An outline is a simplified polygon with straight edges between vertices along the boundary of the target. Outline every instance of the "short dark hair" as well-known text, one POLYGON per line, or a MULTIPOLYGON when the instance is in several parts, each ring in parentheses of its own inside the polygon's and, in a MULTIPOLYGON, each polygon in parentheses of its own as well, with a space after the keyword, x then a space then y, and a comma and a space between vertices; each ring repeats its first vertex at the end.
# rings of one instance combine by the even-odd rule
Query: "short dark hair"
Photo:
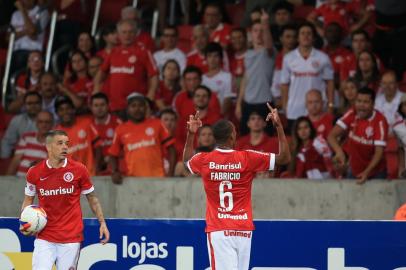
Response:
POLYGON ((234 32, 238 32, 242 33, 245 38, 247 39, 247 32, 245 28, 241 27, 236 27, 232 29, 230 33, 230 34, 234 32))
POLYGON ((211 98, 212 92, 209 88, 204 85, 201 85, 197 86, 193 92, 193 96, 195 94, 197 90, 201 89, 205 90, 208 94, 208 97, 211 98))
POLYGON ((216 141, 216 144, 223 145, 227 143, 227 142, 230 138, 233 131, 233 125, 230 121, 223 119, 218 121, 213 125, 212 130, 213 128, 213 135, 216 141))
POLYGON ((374 103, 375 99, 376 95, 374 90, 370 88, 366 87, 363 87, 358 90, 357 95, 361 94, 365 95, 369 95, 374 103))
POLYGON ((34 91, 29 91, 31 92, 27 92, 24 96, 24 103, 26 102, 27 98, 31 96, 35 96, 39 98, 37 99, 41 100, 39 101, 42 102, 42 97, 38 92, 34 91))
POLYGON ((208 57, 206 56, 210 53, 218 53, 218 54, 222 60, 223 54, 223 49, 219 43, 215 42, 209 42, 205 49, 205 56, 208 57))
POLYGON ((90 99, 90 103, 91 103, 96 99, 101 99, 105 100, 107 104, 109 103, 109 99, 107 95, 105 93, 99 92, 100 93, 93 94, 90 99))
POLYGON ((357 35, 363 35, 368 42, 370 41, 370 35, 366 31, 362 29, 359 29, 351 33, 351 40, 353 40, 354 36, 357 35))
POLYGON ((57 78, 55 74, 49 71, 45 71, 47 72, 43 72, 40 76, 38 81, 40 82, 43 78, 43 77, 47 76, 51 76, 56 82, 57 80, 57 78))
POLYGON ((313 36, 313 37, 315 40, 317 36, 317 32, 315 26, 311 23, 306 21, 302 23, 298 26, 297 31, 300 32, 301 28, 308 27, 312 30, 313 36))
POLYGON ((197 73, 200 78, 202 77, 202 72, 198 67, 191 65, 190 65, 186 67, 183 72, 183 77, 187 76, 186 75, 186 74, 191 73, 197 73))
POLYGON ((178 117, 178 116, 176 112, 171 108, 168 108, 164 109, 159 112, 159 116, 160 118, 165 114, 170 114, 174 116, 175 116, 176 120, 178 117))
POLYGON ((46 133, 46 144, 50 143, 52 139, 56 136, 60 135, 64 136, 68 136, 68 135, 65 131, 61 130, 51 130, 46 133))
POLYGON ((166 29, 170 29, 175 31, 176 36, 178 36, 178 30, 176 26, 171 24, 168 25, 167 24, 164 28, 164 32, 166 29))
POLYGON ((294 10, 294 5, 286 1, 280 1, 276 3, 275 3, 272 8, 272 14, 274 14, 278 11, 281 10, 285 10, 292 14, 294 10))
POLYGON ((67 104, 70 106, 72 107, 70 108, 75 108, 75 107, 72 101, 69 97, 65 96, 64 96, 57 98, 57 99, 54 106, 55 106, 55 112, 58 112, 58 110, 62 105, 67 104))
POLYGON ((297 32, 298 30, 296 25, 292 24, 289 24, 282 26, 280 34, 281 37, 285 31, 289 31, 289 30, 297 32))
POLYGON ((201 132, 201 131, 206 128, 208 128, 212 130, 213 132, 213 127, 209 124, 204 124, 199 128, 198 133, 199 136, 201 132))
POLYGON ((112 24, 109 24, 101 28, 101 36, 103 37, 110 34, 117 32, 117 28, 116 25, 111 23, 112 24))

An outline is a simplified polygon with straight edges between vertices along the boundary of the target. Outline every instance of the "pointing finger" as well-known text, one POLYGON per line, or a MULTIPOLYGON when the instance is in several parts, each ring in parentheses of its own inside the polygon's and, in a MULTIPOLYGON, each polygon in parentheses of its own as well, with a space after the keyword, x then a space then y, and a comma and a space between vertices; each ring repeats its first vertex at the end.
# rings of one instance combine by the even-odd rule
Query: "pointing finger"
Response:
POLYGON ((269 102, 267 102, 267 105, 268 109, 272 112, 273 111, 273 107, 271 106, 269 102))

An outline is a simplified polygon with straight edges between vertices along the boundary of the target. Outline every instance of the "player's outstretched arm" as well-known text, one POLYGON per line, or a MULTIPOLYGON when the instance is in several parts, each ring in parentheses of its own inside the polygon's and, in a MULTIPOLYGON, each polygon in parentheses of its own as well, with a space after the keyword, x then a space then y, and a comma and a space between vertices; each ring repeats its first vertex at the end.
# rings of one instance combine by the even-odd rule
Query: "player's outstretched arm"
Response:
POLYGON ((186 162, 189 161, 192 156, 193 156, 194 150, 193 148, 194 136, 198 130, 202 125, 202 123, 199 117, 199 112, 197 111, 195 115, 191 115, 189 116, 189 120, 187 123, 187 136, 184 148, 183 155, 183 161, 186 167, 186 162))
POLYGON ((288 143, 281 123, 277 109, 272 108, 272 106, 268 103, 267 102, 268 109, 269 107, 270 112, 267 116, 266 121, 267 121, 271 120, 277 131, 279 144, 279 153, 280 154, 276 155, 275 162, 278 165, 284 165, 290 162, 291 158, 291 156, 288 143))
POLYGON ((99 228, 100 234, 100 241, 102 244, 106 244, 109 240, 110 236, 110 234, 105 221, 101 205, 94 191, 86 195, 89 205, 93 212, 96 216, 100 224, 100 230, 99 228), (104 240, 103 238, 104 235, 104 240))

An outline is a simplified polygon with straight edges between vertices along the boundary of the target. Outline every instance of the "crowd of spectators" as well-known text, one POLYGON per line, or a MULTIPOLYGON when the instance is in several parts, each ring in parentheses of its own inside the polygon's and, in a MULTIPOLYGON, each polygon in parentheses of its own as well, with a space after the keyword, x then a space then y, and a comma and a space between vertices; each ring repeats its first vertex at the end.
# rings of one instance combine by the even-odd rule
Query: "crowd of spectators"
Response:
MULTIPOLYGON (((309 178, 314 179, 351 178, 362 184, 370 178, 405 178, 406 118, 406 68, 406 5, 403 1, 359 0, 306 0, 232 1, 186 1, 193 10, 185 13, 175 10, 183 20, 176 19, 177 25, 170 25, 165 15, 160 15, 159 38, 153 39, 143 23, 141 10, 123 4, 115 22, 100 21, 97 36, 89 34, 90 18, 94 9, 93 1, 67 0, 52 1, 40 0, 17 0, 9 24, 16 34, 11 67, 12 78, 5 108, 1 108, 2 135, 0 152, 4 165, 3 174, 23 176, 31 165, 46 157, 44 136, 50 129, 61 129, 68 133, 70 141, 69 153, 71 157, 85 164, 92 175, 111 175, 114 183, 121 183, 123 176, 146 177, 189 176, 180 160, 186 136, 186 124, 190 115, 199 112, 203 125, 195 139, 196 152, 211 151, 215 146, 211 125, 225 117, 238 127, 237 149, 252 149, 257 151, 278 152, 278 143, 273 127, 265 122, 268 101, 278 109, 290 141, 294 159, 289 166, 278 168, 274 173, 262 172, 257 177, 309 178), (47 43, 51 10, 59 11, 53 50, 69 45, 70 52, 59 73, 51 68, 45 72, 44 53, 47 43)), ((167 8, 153 1, 164 13, 167 8)))

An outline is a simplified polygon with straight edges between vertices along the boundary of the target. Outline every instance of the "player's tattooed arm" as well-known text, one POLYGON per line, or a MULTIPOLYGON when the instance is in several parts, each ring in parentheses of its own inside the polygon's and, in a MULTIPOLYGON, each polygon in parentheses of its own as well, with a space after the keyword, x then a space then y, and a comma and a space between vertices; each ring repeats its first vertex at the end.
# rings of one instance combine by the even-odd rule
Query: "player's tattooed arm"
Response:
POLYGON ((191 115, 189 116, 189 120, 187 123, 187 135, 186 142, 184 147, 183 156, 183 161, 185 165, 185 167, 188 171, 186 164, 192 157, 194 152, 193 144, 195 135, 198 130, 202 125, 202 123, 199 117, 199 112, 197 111, 195 115, 191 115))
POLYGON ((87 199, 89 203, 89 205, 93 212, 96 216, 100 224, 100 235, 101 243, 104 244, 108 242, 110 237, 110 234, 105 221, 101 205, 94 191, 86 195, 87 199), (104 235, 104 240, 103 238, 104 235))

